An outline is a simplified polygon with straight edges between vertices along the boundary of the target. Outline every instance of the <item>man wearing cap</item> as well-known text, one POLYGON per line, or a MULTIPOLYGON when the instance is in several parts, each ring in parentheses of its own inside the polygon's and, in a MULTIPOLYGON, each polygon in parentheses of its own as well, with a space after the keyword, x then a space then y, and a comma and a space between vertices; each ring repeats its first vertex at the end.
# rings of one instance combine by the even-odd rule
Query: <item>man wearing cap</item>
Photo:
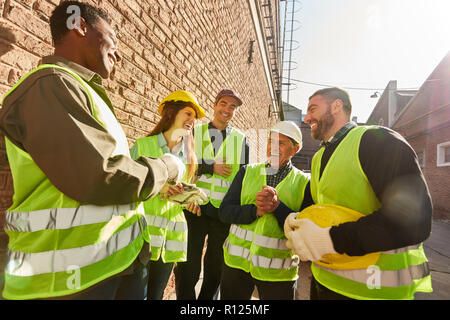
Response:
POLYGON ((221 283, 221 299, 227 300, 232 299, 245 300, 250 299, 255 285, 257 287, 260 299, 281 299, 290 300, 294 299, 296 280, 298 276, 298 261, 286 246, 286 240, 283 230, 284 221, 291 211, 298 211, 312 204, 312 200, 304 198, 304 191, 309 179, 305 174, 292 165, 291 158, 302 148, 302 136, 299 128, 293 121, 280 121, 270 131, 267 146, 267 152, 268 162, 246 165, 241 168, 232 183, 228 192, 222 202, 219 213, 221 221, 232 224, 227 238, 223 246, 225 263, 221 283))
POLYGON ((175 276, 177 299, 186 300, 196 300, 195 287, 200 275, 203 249, 206 236, 208 236, 207 247, 204 259, 202 287, 198 296, 198 300, 209 300, 213 299, 218 290, 223 263, 222 245, 228 233, 229 224, 221 222, 218 217, 219 207, 234 177, 242 165, 248 163, 249 148, 244 134, 229 124, 237 109, 242 104, 242 100, 237 93, 230 89, 223 89, 217 95, 214 104, 214 119, 209 123, 196 126, 194 130, 195 150, 199 164, 197 186, 201 188, 209 198, 209 202, 199 207, 188 206, 188 210, 194 213, 187 213, 186 218, 188 225, 188 245, 187 262, 178 263, 175 269, 175 276))

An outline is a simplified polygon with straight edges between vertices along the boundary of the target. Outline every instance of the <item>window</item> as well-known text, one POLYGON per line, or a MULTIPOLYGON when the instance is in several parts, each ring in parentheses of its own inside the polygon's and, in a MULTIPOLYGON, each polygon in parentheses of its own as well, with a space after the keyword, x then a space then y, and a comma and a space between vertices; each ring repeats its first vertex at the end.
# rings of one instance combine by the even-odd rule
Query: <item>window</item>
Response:
POLYGON ((437 145, 437 166, 450 166, 450 141, 442 143, 441 143, 437 145))
POLYGON ((421 168, 424 168, 425 166, 425 150, 419 150, 421 151, 417 151, 418 161, 421 168))
POLYGON ((384 119, 382 118, 381 117, 378 121, 378 125, 380 126, 384 126, 384 119))

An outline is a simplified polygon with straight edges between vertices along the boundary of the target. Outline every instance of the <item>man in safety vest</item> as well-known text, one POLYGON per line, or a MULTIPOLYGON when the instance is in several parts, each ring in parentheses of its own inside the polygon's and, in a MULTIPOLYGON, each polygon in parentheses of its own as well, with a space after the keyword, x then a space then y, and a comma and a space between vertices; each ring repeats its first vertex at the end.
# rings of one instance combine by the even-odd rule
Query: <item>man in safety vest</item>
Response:
POLYGON ((184 164, 171 154, 157 159, 141 157, 135 161, 130 158, 127 139, 114 113, 114 109, 102 84, 102 78, 108 78, 116 62, 120 60, 118 41, 106 13, 90 5, 74 1, 66 1, 56 7, 49 20, 55 49, 54 56, 44 57, 41 65, 27 74, 5 95, 0 113, 0 128, 5 137, 7 154, 14 182, 13 205, 7 210, 5 230, 10 238, 3 296, 8 299, 62 298, 69 299, 144 299, 146 295, 146 270, 138 257, 145 241, 149 241, 142 214, 136 204, 157 194, 167 181, 179 182, 184 173, 184 164))
POLYGON ((414 151, 401 135, 385 127, 373 126, 358 126, 350 121, 351 105, 347 92, 338 88, 326 88, 316 92, 310 97, 305 122, 311 126, 312 138, 322 141, 322 147, 315 155, 312 161, 310 191, 315 204, 335 205, 354 210, 364 216, 355 221, 342 223, 332 227, 320 227, 308 219, 296 219, 297 213, 289 215, 284 226, 289 245, 302 261, 312 260, 311 299, 413 299, 415 291, 432 292, 430 271, 421 243, 430 235, 432 208, 429 192, 414 151), (345 254, 353 258, 353 266, 338 268, 319 263, 325 254, 345 254), (369 265, 364 265, 364 256, 370 253, 378 253, 377 259, 369 265), (359 265, 355 256, 361 256, 359 265))
POLYGON ((196 126, 194 130, 195 151, 199 164, 197 186, 201 188, 209 198, 209 202, 199 207, 187 207, 195 215, 187 211, 185 214, 188 225, 188 241, 187 262, 178 263, 174 270, 175 278, 177 299, 185 300, 190 299, 209 300, 214 298, 218 289, 223 262, 222 245, 228 233, 230 225, 219 221, 218 214, 220 205, 234 177, 242 165, 248 163, 249 151, 245 136, 242 132, 229 124, 242 101, 238 94, 230 89, 223 89, 217 95, 214 104, 214 117, 212 122, 196 126), (207 236, 207 247, 204 259, 202 287, 197 298, 195 294, 195 286, 199 279, 200 274, 203 249, 206 236, 207 236))
POLYGON ((302 136, 299 128, 293 121, 280 121, 270 131, 267 147, 268 162, 246 165, 241 168, 232 183, 230 188, 221 205, 219 215, 221 220, 232 224, 228 236, 223 246, 225 263, 221 283, 221 298, 226 300, 233 299, 243 300, 250 299, 255 286, 257 287, 260 299, 281 299, 294 300, 295 284, 298 277, 298 260, 286 246, 286 240, 283 230, 284 221, 291 211, 298 211, 312 204, 312 200, 303 198, 304 191, 309 179, 303 172, 292 165, 291 158, 302 148, 302 136))

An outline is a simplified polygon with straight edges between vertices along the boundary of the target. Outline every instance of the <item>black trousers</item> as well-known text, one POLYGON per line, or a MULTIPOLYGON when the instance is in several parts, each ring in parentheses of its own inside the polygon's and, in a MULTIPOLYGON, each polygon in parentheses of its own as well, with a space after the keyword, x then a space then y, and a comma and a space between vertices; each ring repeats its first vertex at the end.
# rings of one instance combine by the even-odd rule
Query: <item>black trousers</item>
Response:
POLYGON ((329 289, 322 285, 312 276, 311 280, 310 289, 310 299, 313 300, 353 300, 353 299, 337 293, 329 289))
POLYGON ((294 300, 296 288, 296 281, 279 281, 275 282, 269 281, 262 281, 255 279, 248 273, 240 269, 228 267, 227 265, 224 265, 220 290, 221 296, 221 300, 250 300, 255 286, 257 288, 260 300, 294 300))
POLYGON ((203 266, 203 280, 201 289, 197 299, 200 300, 212 300, 217 293, 220 282, 223 264, 223 244, 228 234, 230 225, 222 223, 217 219, 212 218, 203 213, 200 217, 188 212, 185 213, 188 226, 188 237, 187 262, 177 263, 174 269, 177 300, 196 300, 195 286, 198 282, 201 270, 202 256, 205 239, 208 236, 207 246, 203 266))
POLYGON ((161 258, 156 261, 150 261, 147 266, 149 275, 148 279, 147 300, 162 300, 163 298, 164 291, 166 287, 172 271, 174 263, 164 263, 161 258))

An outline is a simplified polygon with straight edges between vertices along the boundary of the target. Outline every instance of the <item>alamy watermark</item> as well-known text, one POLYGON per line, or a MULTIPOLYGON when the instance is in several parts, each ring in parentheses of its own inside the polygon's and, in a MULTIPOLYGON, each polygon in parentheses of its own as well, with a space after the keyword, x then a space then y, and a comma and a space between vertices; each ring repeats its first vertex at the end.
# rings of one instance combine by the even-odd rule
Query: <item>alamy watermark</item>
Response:
POLYGON ((67 267, 66 272, 66 273, 71 275, 66 279, 66 285, 68 289, 72 290, 81 288, 81 274, 80 267, 76 265, 71 265, 67 267))
POLYGON ((366 270, 367 274, 371 274, 368 278, 366 282, 367 287, 371 290, 374 289, 380 289, 381 287, 381 271, 379 266, 375 265, 370 265, 366 270))
POLYGON ((77 29, 80 28, 80 24, 81 12, 80 7, 76 5, 71 5, 67 7, 66 13, 71 14, 66 21, 66 25, 69 30, 77 29))

